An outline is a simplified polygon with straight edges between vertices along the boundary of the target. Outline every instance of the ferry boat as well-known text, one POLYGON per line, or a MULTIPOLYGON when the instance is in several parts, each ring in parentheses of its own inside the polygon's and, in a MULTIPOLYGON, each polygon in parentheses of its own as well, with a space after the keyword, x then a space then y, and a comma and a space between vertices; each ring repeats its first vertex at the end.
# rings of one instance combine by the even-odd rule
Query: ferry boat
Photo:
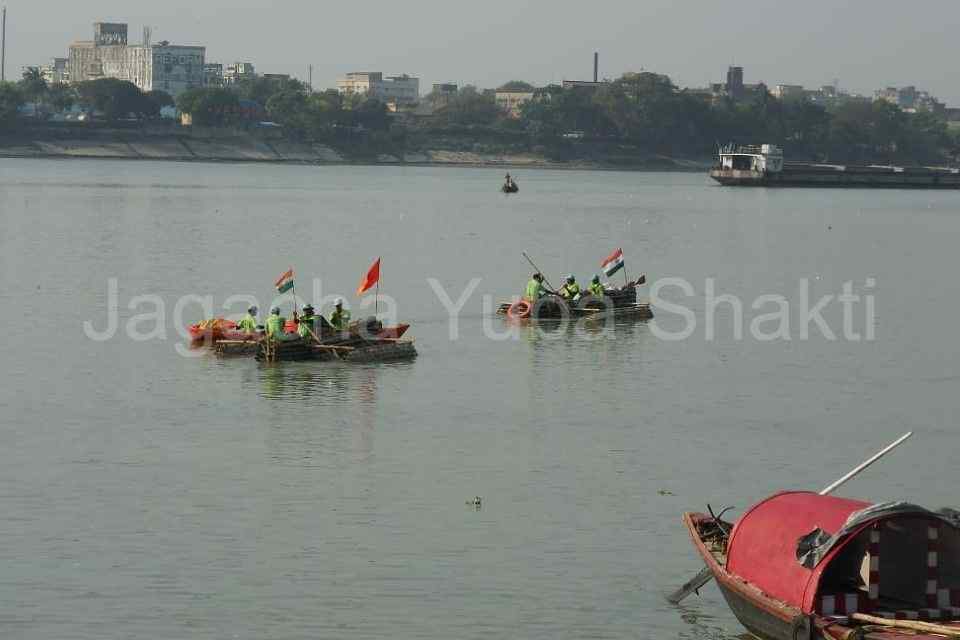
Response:
POLYGON ((724 186, 762 186, 875 188, 960 188, 960 169, 947 167, 906 167, 883 165, 853 165, 792 162, 785 162, 782 149, 772 144, 757 145, 729 145, 720 149, 718 163, 710 172, 710 177, 724 186))

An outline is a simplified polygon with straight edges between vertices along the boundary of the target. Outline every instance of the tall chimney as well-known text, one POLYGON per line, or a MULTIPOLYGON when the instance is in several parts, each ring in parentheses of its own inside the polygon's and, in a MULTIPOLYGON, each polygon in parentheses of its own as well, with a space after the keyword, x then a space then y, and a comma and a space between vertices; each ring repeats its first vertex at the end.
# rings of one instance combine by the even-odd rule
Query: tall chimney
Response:
POLYGON ((0 43, 0 82, 5 81, 5 62, 6 18, 7 9, 4 5, 2 9, 2 17, 0 17, 0 43))
POLYGON ((598 82, 598 73, 599 53, 595 51, 594 56, 594 67, 593 80, 595 83, 598 82))

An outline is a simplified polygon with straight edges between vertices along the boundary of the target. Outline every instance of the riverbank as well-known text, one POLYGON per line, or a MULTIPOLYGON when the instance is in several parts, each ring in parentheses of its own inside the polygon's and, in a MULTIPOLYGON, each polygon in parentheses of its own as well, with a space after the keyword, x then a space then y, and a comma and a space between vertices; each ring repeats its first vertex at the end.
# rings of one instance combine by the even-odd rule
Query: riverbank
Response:
POLYGON ((183 132, 113 129, 63 128, 36 128, 0 137, 0 157, 15 158, 143 160, 213 163, 224 162, 287 164, 363 164, 576 169, 615 169, 677 171, 706 171, 711 163, 705 160, 681 159, 658 155, 625 153, 558 160, 552 159, 541 153, 493 152, 442 149, 378 150, 358 145, 294 142, 263 132, 244 134, 232 131, 200 130, 183 132))

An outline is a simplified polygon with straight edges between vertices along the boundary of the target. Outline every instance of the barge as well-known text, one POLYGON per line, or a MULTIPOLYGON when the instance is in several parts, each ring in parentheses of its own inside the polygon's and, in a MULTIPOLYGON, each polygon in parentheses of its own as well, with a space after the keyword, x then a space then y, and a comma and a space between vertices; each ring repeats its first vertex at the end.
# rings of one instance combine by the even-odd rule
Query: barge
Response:
POLYGON ((719 153, 718 163, 710 172, 710 177, 724 186, 887 188, 960 189, 960 169, 947 167, 905 167, 881 165, 869 165, 831 164, 784 161, 783 150, 774 144, 736 146, 732 145, 722 148, 719 153))

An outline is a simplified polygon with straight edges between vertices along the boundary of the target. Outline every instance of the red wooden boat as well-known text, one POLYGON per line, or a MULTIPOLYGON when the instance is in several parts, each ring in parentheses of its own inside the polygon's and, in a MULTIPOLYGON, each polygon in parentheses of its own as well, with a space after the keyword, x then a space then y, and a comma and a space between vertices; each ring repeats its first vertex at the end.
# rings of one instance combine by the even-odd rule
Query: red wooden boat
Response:
POLYGON ((917 640, 960 636, 960 533, 955 512, 934 512, 906 503, 875 504, 805 492, 782 492, 752 506, 734 525, 704 513, 684 513, 684 521, 696 548, 736 617, 752 634, 764 640, 917 640))
POLYGON ((195 324, 189 326, 188 331, 193 342, 209 341, 211 344, 218 340, 229 339, 225 336, 229 333, 236 333, 236 323, 230 320, 223 318, 214 318, 195 324))
MULTIPOLYGON (((216 318, 192 325, 188 329, 192 342, 196 347, 204 344, 213 345, 219 341, 243 341, 256 342, 261 338, 262 334, 239 331, 235 322, 222 318, 216 318)), ((377 339, 399 339, 406 333, 410 326, 409 324, 400 324, 392 326, 379 325, 370 337, 377 339)), ((289 319, 285 324, 285 332, 290 333, 297 333, 297 323, 289 319)), ((351 330, 351 336, 359 333, 359 325, 351 330)), ((325 338, 327 333, 323 332, 325 338)))

